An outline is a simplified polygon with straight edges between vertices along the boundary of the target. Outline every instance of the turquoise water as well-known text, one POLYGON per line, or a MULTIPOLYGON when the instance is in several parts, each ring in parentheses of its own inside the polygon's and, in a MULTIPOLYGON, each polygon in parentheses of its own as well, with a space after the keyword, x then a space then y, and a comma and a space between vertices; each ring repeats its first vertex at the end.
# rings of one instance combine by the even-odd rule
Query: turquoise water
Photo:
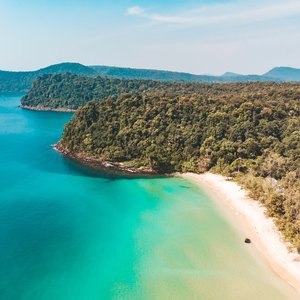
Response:
POLYGON ((177 178, 153 179, 130 179, 109 177, 84 168, 54 152, 50 145, 59 140, 64 125, 73 115, 61 113, 25 111, 17 108, 21 95, 2 95, 0 97, 0 291, 0 299, 60 300, 97 299, 297 299, 296 293, 290 287, 275 276, 262 260, 255 258, 255 250, 243 243, 242 238, 219 213, 214 204, 203 192, 186 180, 177 178))

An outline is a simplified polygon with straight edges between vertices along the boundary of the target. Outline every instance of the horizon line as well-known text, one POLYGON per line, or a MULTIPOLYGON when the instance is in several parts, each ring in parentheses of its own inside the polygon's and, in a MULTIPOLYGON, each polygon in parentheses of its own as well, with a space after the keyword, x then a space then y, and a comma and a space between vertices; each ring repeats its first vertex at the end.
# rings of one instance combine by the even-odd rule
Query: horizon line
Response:
POLYGON ((287 68, 300 70, 300 68, 288 66, 275 66, 269 69, 265 72, 261 74, 257 73, 252 73, 246 74, 238 72, 230 71, 225 71, 221 74, 215 75, 217 74, 207 73, 193 73, 185 71, 174 70, 166 69, 157 69, 149 67, 141 67, 123 66, 98 64, 86 65, 79 62, 73 61, 62 61, 64 62, 60 62, 51 64, 45 66, 30 70, 8 70, 0 69, 0 72, 20 72, 18 73, 27 72, 36 72, 49 67, 64 64, 77 64, 86 67, 102 67, 119 68, 123 69, 144 70, 155 71, 164 72, 181 73, 198 76, 208 76, 219 77, 223 76, 227 73, 232 73, 237 75, 238 76, 263 76, 270 71, 276 68, 287 68))

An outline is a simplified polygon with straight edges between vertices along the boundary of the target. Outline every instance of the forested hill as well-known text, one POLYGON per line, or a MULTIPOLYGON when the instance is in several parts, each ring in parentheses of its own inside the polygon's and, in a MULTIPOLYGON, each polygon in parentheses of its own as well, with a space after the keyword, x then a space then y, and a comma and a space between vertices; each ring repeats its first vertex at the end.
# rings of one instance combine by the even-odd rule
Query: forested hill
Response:
POLYGON ((79 75, 92 76, 90 77, 101 76, 125 79, 140 79, 166 81, 200 82, 205 82, 209 83, 216 82, 238 82, 261 81, 300 81, 300 78, 296 69, 289 68, 289 70, 278 70, 276 68, 263 75, 244 75, 228 72, 221 76, 203 75, 199 75, 181 72, 166 71, 160 70, 142 69, 126 68, 106 66, 85 66, 78 63, 61 63, 44 68, 36 71, 20 72, 0 71, 0 92, 23 92, 29 90, 33 81, 39 76, 46 74, 64 74, 68 72, 79 75))
POLYGON ((0 71, 0 92, 24 92, 29 90, 31 86, 33 81, 40 76, 46 74, 64 74, 69 72, 75 74, 89 76, 95 76, 97 75, 96 71, 90 68, 77 63, 61 63, 44 68, 36 71, 20 72, 0 71))
POLYGON ((275 78, 282 81, 300 81, 300 69, 293 68, 287 67, 278 67, 274 68, 263 75, 267 77, 275 78))
MULTIPOLYGON (((169 89, 173 87, 177 87, 177 84, 147 80, 131 80, 99 77, 93 78, 84 76, 80 76, 69 73, 65 74, 45 75, 40 77, 34 82, 32 87, 28 93, 21 100, 21 104, 24 106, 57 109, 61 108, 66 109, 75 109, 91 100, 101 100, 110 96, 113 97, 117 97, 124 93, 141 93, 150 89, 158 90, 169 89)), ((185 85, 178 82, 178 86, 185 85)))
POLYGON ((122 163, 122 166, 138 168, 142 170, 152 170, 159 173, 181 171, 203 172, 208 170, 236 177, 250 190, 252 194, 266 206, 270 215, 275 217, 278 225, 288 239, 300 248, 300 180, 300 84, 283 83, 235 83, 233 84, 221 84, 203 85, 200 93, 197 89, 194 93, 182 94, 160 94, 150 91, 140 95, 123 95, 116 99, 109 98, 103 101, 92 101, 77 110, 74 117, 65 128, 59 147, 78 157, 88 157, 96 160, 122 163))
POLYGON ((123 79, 104 77, 99 77, 93 78, 69 73, 65 74, 45 75, 40 77, 34 82, 32 87, 28 93, 22 98, 21 103, 24 106, 29 106, 38 108, 65 109, 75 109, 91 100, 102 100, 108 97, 117 97, 125 93, 141 93, 152 90, 158 93, 182 93, 186 94, 207 89, 207 85, 198 83, 170 82, 162 81, 127 79, 123 79))
MULTIPOLYGON (((70 73, 65 74, 56 74, 44 75, 38 78, 34 82, 32 87, 27 94, 22 98, 21 103, 24 106, 28 106, 37 108, 58 109, 76 109, 80 106, 91 100, 101 100, 107 97, 117 97, 124 93, 142 93, 151 90, 161 94, 165 93, 180 94, 202 93, 202 91, 206 91, 210 84, 187 82, 154 81, 152 80, 121 79, 109 77, 94 77, 80 76, 70 73)), ((222 85, 223 88, 228 89, 229 85, 222 85)), ((254 86, 254 88, 259 87, 259 84, 254 86)), ((233 84, 230 88, 235 88, 233 84)))
POLYGON ((205 75, 197 75, 189 73, 159 70, 144 69, 124 68, 119 67, 99 66, 91 66, 97 73, 98 75, 102 76, 119 78, 130 79, 159 80, 157 81, 171 81, 196 82, 211 83, 216 82, 220 83, 229 82, 238 82, 261 81, 285 81, 278 78, 273 78, 269 76, 265 75, 242 75, 228 72, 221 76, 205 75), (229 76, 227 75, 232 74, 229 76))

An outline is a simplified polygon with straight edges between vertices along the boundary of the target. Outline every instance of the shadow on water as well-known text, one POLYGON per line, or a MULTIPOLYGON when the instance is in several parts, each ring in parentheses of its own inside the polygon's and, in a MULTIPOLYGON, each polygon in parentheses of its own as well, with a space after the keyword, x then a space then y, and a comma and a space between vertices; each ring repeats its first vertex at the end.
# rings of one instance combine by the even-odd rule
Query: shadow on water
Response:
POLYGON ((77 175, 82 176, 82 175, 90 177, 104 178, 108 180, 109 181, 119 180, 126 179, 124 180, 136 179, 140 179, 145 178, 149 179, 166 178, 171 177, 171 175, 153 175, 129 174, 118 170, 101 168, 92 166, 92 165, 83 164, 75 160, 69 159, 71 158, 63 157, 61 154, 63 162, 67 169, 69 169, 73 174, 77 175))
POLYGON ((190 189, 191 187, 190 186, 180 185, 179 186, 180 188, 185 189, 190 189))
POLYGON ((25 149, 16 153, 8 153, 7 157, 2 159, 12 160, 16 163, 25 166, 30 169, 34 169, 41 172, 74 176, 82 176, 96 178, 103 178, 109 181, 126 179, 124 180, 146 178, 150 179, 171 177, 171 175, 165 174, 148 175, 136 174, 130 174, 114 169, 99 168, 95 166, 82 163, 64 156, 60 153, 53 149, 53 146, 49 144, 49 141, 39 141, 35 138, 27 137, 23 143, 22 138, 20 137, 8 142, 9 146, 14 149, 25 149))
POLYGON ((46 172, 56 174, 62 174, 74 176, 81 176, 107 179, 109 183, 114 180, 148 178, 159 178, 167 176, 144 175, 123 173, 117 170, 101 169, 72 160, 63 156, 52 148, 51 144, 55 144, 60 138, 64 127, 72 117, 73 113, 56 112, 46 111, 37 111, 25 110, 18 107, 22 94, 17 94, 0 94, 1 100, 0 113, 5 113, 4 125, 9 130, 16 127, 16 120, 19 124, 22 120, 24 124, 19 128, 20 132, 9 132, 10 136, 4 136, 6 147, 2 160, 11 160, 15 163, 28 169, 34 169, 42 172, 46 172), (13 116, 10 118, 6 117, 9 113, 13 116))

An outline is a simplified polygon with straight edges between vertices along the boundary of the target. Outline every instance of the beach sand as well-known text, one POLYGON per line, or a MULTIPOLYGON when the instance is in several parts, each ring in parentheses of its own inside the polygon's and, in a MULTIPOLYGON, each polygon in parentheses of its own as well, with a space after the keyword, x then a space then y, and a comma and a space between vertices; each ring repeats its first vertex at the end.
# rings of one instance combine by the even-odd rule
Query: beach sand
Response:
POLYGON ((285 243, 281 235, 278 231, 272 219, 266 216, 264 207, 259 202, 249 198, 246 191, 240 187, 237 183, 229 181, 226 177, 210 173, 200 174, 188 173, 180 174, 180 176, 192 181, 197 184, 202 188, 215 200, 217 205, 224 211, 227 211, 226 215, 231 217, 233 223, 245 234, 245 238, 250 238, 252 243, 263 256, 275 273, 295 288, 300 295, 300 255, 295 251, 289 250, 289 245, 285 243))

